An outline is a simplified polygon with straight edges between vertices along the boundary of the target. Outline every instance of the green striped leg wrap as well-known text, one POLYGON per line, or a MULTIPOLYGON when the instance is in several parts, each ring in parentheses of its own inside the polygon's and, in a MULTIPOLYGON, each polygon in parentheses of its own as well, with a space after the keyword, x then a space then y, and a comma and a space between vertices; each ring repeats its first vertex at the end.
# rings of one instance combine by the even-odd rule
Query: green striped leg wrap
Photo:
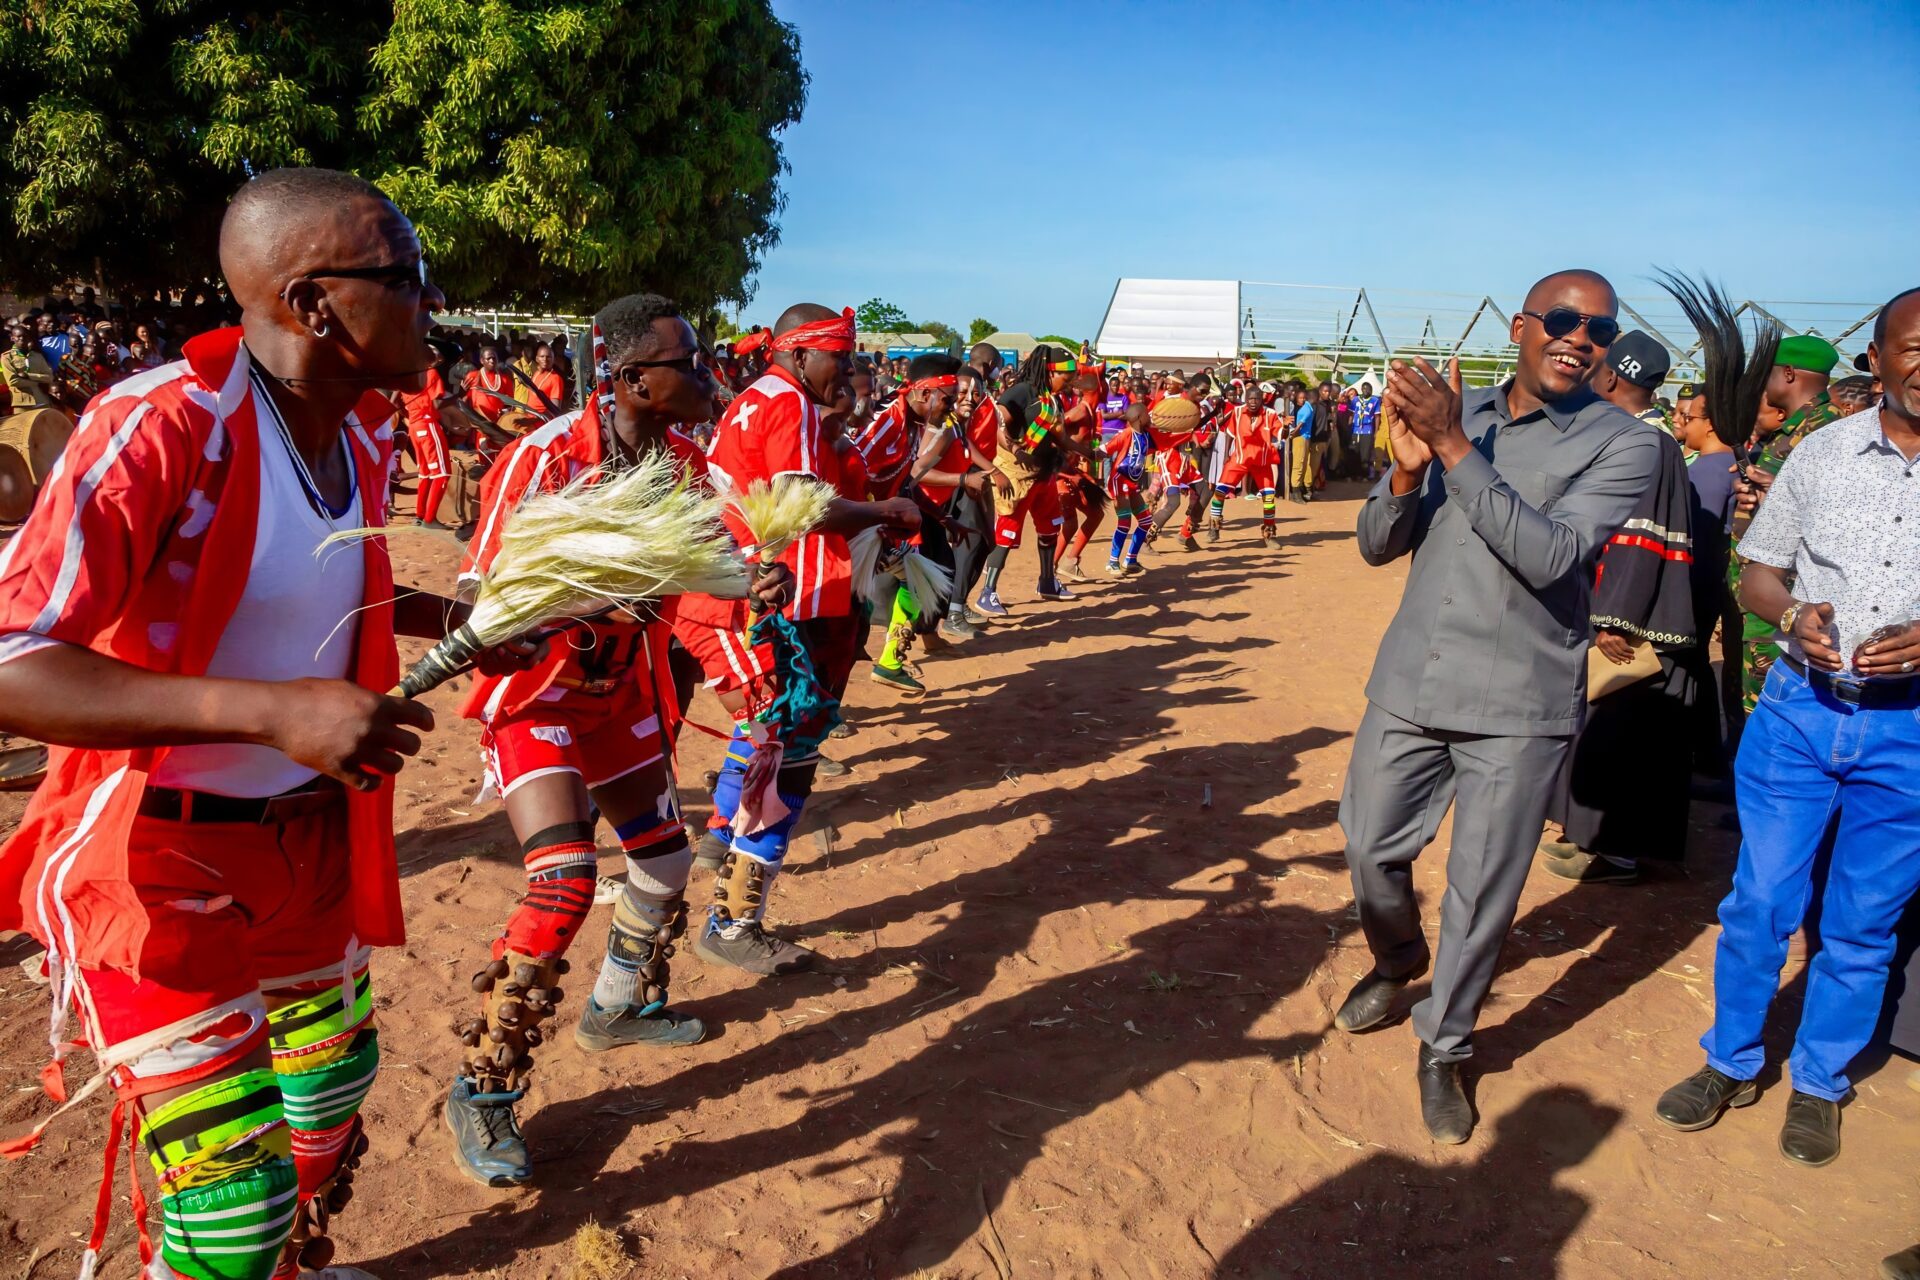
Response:
POLYGON ((140 1129, 161 1187, 162 1259, 177 1275, 195 1280, 265 1280, 273 1274, 295 1217, 298 1182, 283 1117, 281 1093, 272 1070, 252 1069, 218 1080, 145 1112, 140 1129))

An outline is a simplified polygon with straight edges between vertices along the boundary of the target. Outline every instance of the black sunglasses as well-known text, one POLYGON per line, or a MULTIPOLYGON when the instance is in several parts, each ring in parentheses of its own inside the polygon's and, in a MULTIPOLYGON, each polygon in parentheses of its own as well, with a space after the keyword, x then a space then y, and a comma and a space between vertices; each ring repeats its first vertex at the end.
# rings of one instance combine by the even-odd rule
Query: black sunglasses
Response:
POLYGON ((672 368, 688 374, 711 374, 708 354, 703 350, 684 356, 659 360, 638 360, 625 362, 615 375, 632 386, 638 385, 638 375, 636 371, 647 368, 672 368))
MULTIPOLYGON (((428 283, 427 263, 424 256, 416 261, 363 267, 333 268, 318 269, 302 273, 297 279, 310 280, 322 278, 345 279, 361 279, 383 282, 392 288, 414 285, 424 288, 428 283)), ((280 296, 284 297, 287 290, 283 289, 280 296)))
POLYGON ((1555 307, 1544 313, 1524 311, 1519 314, 1539 320, 1548 336, 1555 339, 1567 338, 1584 324, 1592 342, 1597 346, 1608 347, 1619 336, 1620 328, 1618 321, 1612 317, 1587 315, 1566 307, 1555 307))

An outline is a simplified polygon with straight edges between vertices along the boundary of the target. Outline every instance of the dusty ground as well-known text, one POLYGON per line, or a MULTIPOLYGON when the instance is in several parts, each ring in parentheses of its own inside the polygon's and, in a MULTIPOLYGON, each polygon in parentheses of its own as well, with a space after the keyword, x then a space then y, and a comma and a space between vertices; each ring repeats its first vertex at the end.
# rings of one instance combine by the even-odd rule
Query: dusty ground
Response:
MULTIPOLYGON (((1672 1134, 1649 1117, 1659 1090, 1698 1064, 1718 901, 1732 864, 1718 809, 1700 805, 1692 874, 1634 888, 1575 887, 1536 873, 1476 1042, 1477 1136, 1463 1148, 1435 1149, 1419 1126, 1405 1021, 1357 1038, 1329 1030, 1333 1007, 1370 962, 1351 911, 1335 808, 1367 669, 1402 582, 1398 570, 1367 571, 1351 549, 1352 495, 1306 508, 1284 505, 1281 551, 1254 546, 1249 503, 1235 502, 1227 543, 1199 555, 1155 554, 1143 579, 1091 586, 1072 606, 1030 605, 1030 552, 1008 574, 1020 622, 927 665, 939 693, 916 705, 861 682, 850 699, 859 734, 835 746, 854 772, 820 794, 773 906, 778 922, 829 958, 819 974, 757 984, 682 956, 677 996, 720 1030, 695 1050, 586 1056, 564 1035, 544 1054, 523 1119, 541 1165, 532 1190, 491 1192, 454 1172, 439 1115, 467 978, 522 881, 502 817, 476 806, 473 733, 449 718, 403 781, 401 852, 413 941, 376 964, 386 1064, 369 1104, 374 1158, 338 1231, 343 1256, 385 1278, 619 1276, 580 1267, 575 1246, 589 1220, 618 1231, 635 1277, 1860 1276, 1920 1231, 1912 1164, 1920 1107, 1900 1061, 1866 1076, 1846 1117, 1847 1153, 1822 1172, 1789 1167, 1774 1150, 1785 1088, 1701 1135, 1672 1134)), ((39 1154, 0 1170, 0 1275, 72 1275, 97 1183, 105 1107, 63 1119, 39 1154)), ((32 1088, 44 1051, 44 994, 9 967, 0 971, 0 1131, 14 1132, 49 1106, 32 1088)), ((682 769, 693 811, 719 744, 690 733, 682 769)), ((133 1276, 132 1229, 122 1200, 103 1277, 133 1276)), ((415 547, 415 580, 445 586, 448 556, 415 547)), ((1441 852, 1418 869, 1431 922, 1443 887, 1441 852)))

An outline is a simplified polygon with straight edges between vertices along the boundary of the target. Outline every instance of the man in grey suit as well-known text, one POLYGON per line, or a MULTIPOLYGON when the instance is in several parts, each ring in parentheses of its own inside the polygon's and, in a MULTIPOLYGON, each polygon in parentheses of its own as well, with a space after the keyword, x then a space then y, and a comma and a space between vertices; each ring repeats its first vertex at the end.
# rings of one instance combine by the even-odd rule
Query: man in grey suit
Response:
POLYGON ((1464 1142, 1474 1122, 1459 1075, 1539 838, 1552 786, 1583 714, 1591 573, 1596 556, 1655 477, 1660 452, 1655 430, 1596 396, 1586 385, 1618 332, 1615 290, 1596 272, 1557 272, 1534 285, 1511 327, 1519 352, 1514 378, 1501 386, 1462 392, 1457 361, 1445 379, 1426 361, 1394 362, 1386 395, 1395 465, 1370 493, 1357 522, 1360 554, 1374 566, 1413 556, 1402 603, 1380 646, 1367 691, 1369 706, 1356 733, 1340 814, 1361 922, 1376 962, 1339 1009, 1336 1025, 1357 1032, 1386 1019, 1399 992, 1428 969, 1430 957, 1412 887, 1412 862, 1435 836, 1450 803, 1457 803, 1432 989, 1413 1011, 1423 1118, 1435 1142, 1464 1142))

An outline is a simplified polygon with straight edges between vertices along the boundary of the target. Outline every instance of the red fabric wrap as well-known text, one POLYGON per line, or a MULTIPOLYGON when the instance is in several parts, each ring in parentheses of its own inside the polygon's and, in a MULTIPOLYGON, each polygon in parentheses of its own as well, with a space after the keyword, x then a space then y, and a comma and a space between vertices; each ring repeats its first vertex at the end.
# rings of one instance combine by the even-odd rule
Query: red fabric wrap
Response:
POLYGON ((840 315, 806 323, 771 338, 770 347, 775 352, 789 352, 802 348, 839 352, 852 352, 855 340, 854 311, 846 307, 840 315))
POLYGON ((957 388, 957 376, 950 374, 916 380, 907 385, 903 394, 910 394, 917 391, 942 390, 953 390, 957 388))

